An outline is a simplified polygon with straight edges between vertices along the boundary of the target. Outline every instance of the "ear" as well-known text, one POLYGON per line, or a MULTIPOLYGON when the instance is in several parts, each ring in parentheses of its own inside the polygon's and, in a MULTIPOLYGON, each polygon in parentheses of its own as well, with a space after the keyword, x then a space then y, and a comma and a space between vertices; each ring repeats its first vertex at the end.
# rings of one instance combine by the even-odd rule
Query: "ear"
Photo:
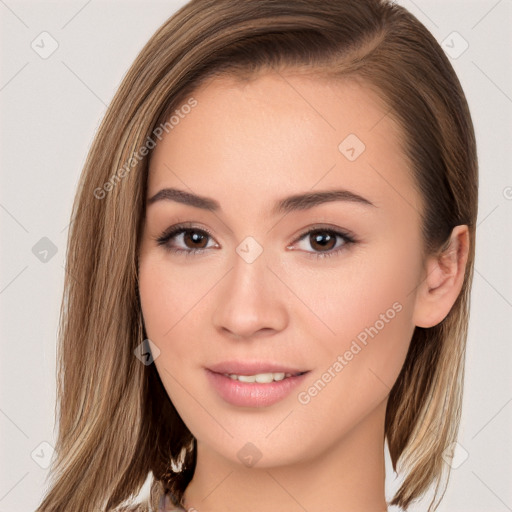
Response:
POLYGON ((422 280, 417 289, 413 320, 415 326, 426 328, 433 327, 439 323, 447 316, 458 296, 462 287, 469 250, 469 231, 467 225, 459 225, 454 228, 451 234, 448 246, 442 253, 428 257, 426 261, 422 280))

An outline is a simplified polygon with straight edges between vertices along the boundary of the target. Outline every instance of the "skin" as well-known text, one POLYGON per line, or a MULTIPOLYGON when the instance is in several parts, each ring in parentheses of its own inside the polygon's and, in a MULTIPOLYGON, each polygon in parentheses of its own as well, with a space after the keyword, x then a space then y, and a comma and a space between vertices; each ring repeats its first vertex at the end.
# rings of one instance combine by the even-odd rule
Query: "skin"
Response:
POLYGON ((278 73, 266 71, 246 82, 228 76, 208 81, 192 94, 199 104, 158 143, 151 158, 147 198, 169 186, 218 200, 222 209, 215 213, 173 201, 158 201, 148 205, 140 250, 140 293, 147 336, 161 350, 154 363, 170 398, 197 441, 198 457, 194 476, 185 493, 185 505, 201 512, 281 510, 289 511, 362 512, 386 510, 384 487, 384 421, 388 394, 402 367, 415 326, 432 327, 446 317, 461 289, 468 250, 467 226, 455 227, 448 253, 421 259, 420 214, 423 207, 400 143, 403 135, 376 96, 365 86, 354 81, 331 82, 291 69, 278 73), (230 359, 265 359, 311 370, 304 385, 276 404, 260 408, 238 408, 223 401, 206 379, 204 366, 230 359), (311 387, 366 328, 373 325, 397 302, 401 309, 307 405, 298 402, 298 393, 311 387), (345 188, 373 202, 373 207, 349 201, 330 201, 306 210, 270 215, 275 201, 294 194, 345 188), (207 229, 214 235, 198 243, 179 235, 168 243, 184 250, 207 247, 201 254, 173 254, 154 240, 177 222, 192 222, 195 229, 207 229), (351 231, 358 241, 344 246, 342 237, 322 248, 312 236, 298 237, 316 227, 351 231), (337 147, 352 132, 367 146, 355 161, 349 161, 337 147), (262 254, 248 264, 235 249, 250 235, 264 248, 262 254), (237 455, 249 441, 261 452, 261 459, 251 468, 243 464, 237 455), (310 254, 332 252, 332 257, 315 259, 310 254))

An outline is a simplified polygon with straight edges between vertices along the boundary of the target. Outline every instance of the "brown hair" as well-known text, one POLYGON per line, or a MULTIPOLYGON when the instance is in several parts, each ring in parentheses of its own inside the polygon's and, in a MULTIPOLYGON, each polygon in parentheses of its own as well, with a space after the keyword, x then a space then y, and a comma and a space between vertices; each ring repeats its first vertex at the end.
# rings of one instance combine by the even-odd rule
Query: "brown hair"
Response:
POLYGON ((474 130, 465 96, 451 64, 430 32, 406 9, 387 0, 191 0, 160 27, 145 46, 126 75, 105 116, 91 148, 77 190, 68 242, 66 274, 58 347, 58 433, 55 462, 51 469, 52 483, 38 511, 76 511, 111 510, 128 504, 151 472, 153 476, 150 503, 142 504, 136 510, 156 509, 166 493, 178 502, 193 475, 196 457, 194 438, 182 421, 166 393, 154 365, 143 365, 134 355, 135 348, 146 338, 138 294, 138 248, 144 216, 149 153, 141 150, 177 107, 207 78, 226 73, 248 77, 261 69, 302 68, 325 78, 352 77, 376 91, 404 132, 403 146, 425 206, 422 225, 425 255, 444 250, 454 226, 469 225, 470 245, 462 290, 447 317, 435 327, 415 329, 403 368, 390 394, 386 416, 385 433, 394 469, 398 468, 405 478, 391 503, 405 508, 436 483, 436 491, 447 471, 441 454, 456 439, 459 424, 474 251, 477 210, 478 169, 474 130), (185 457, 179 472, 179 456, 185 457))

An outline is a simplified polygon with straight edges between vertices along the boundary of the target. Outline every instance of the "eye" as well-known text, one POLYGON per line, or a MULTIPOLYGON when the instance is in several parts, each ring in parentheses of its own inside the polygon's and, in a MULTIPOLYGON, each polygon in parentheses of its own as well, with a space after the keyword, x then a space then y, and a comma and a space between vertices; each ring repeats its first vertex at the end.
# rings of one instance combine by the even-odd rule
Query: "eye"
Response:
MULTIPOLYGON (((157 244, 174 253, 185 253, 186 255, 198 253, 210 248, 207 244, 212 235, 207 230, 197 228, 188 224, 180 224, 169 228, 156 239, 157 244)), ((219 247, 215 243, 212 247, 219 247)))
MULTIPOLYGON (((303 242, 313 248, 313 252, 302 247, 302 249, 309 253, 309 257, 320 258, 329 257, 337 254, 346 249, 348 245, 356 243, 355 237, 343 231, 330 228, 316 227, 307 231, 298 237, 295 243, 299 242, 303 242)), ((287 247, 292 249, 292 246, 287 247)))

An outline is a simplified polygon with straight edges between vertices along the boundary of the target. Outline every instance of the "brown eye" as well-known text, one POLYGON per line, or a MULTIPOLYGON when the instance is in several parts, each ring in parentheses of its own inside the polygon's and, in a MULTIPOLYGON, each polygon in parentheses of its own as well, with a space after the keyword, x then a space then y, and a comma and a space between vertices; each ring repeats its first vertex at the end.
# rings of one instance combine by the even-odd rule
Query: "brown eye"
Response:
POLYGON ((320 251, 333 249, 336 244, 336 235, 334 235, 329 231, 316 231, 309 234, 311 247, 315 250, 320 251))
POLYGON ((193 249, 201 248, 205 248, 207 244, 207 240, 209 236, 208 234, 195 230, 183 230, 184 234, 183 239, 184 243, 190 248, 193 249), (190 247, 186 244, 190 243, 190 247))
POLYGON ((335 255, 345 250, 349 246, 357 242, 353 236, 343 231, 339 231, 334 229, 320 228, 317 227, 303 233, 297 240, 298 247, 312 257, 317 258, 322 258, 335 255), (306 241, 310 248, 301 247, 306 241))
POLYGON ((209 240, 212 238, 210 234, 204 230, 185 226, 173 226, 156 239, 157 244, 172 252, 179 253, 193 254, 197 252, 201 252, 206 249, 211 248, 208 245, 209 240))

